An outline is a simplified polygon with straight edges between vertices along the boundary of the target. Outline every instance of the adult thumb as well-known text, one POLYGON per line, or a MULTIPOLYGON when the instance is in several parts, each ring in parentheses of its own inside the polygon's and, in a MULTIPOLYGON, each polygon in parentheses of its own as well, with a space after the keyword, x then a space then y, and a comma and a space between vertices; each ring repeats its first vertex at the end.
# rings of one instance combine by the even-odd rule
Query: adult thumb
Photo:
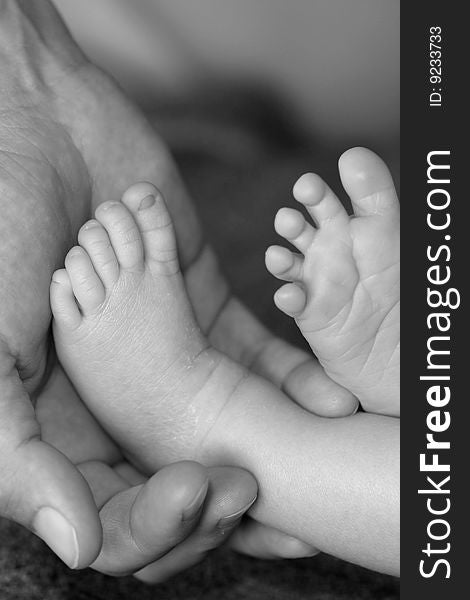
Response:
POLYGON ((77 469, 64 455, 40 439, 40 431, 32 405, 17 372, 13 370, 9 375, 0 376, 0 515, 20 523, 35 533, 71 568, 83 568, 92 563, 100 553, 102 534, 97 509, 87 484, 77 469))

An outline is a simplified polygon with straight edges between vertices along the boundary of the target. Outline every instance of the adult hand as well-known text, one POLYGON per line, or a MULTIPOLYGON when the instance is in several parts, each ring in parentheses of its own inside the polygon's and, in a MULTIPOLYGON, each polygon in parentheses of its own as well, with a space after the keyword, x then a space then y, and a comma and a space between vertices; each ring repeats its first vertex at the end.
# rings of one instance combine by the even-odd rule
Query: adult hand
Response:
MULTIPOLYGON (((244 470, 232 467, 206 468, 194 462, 184 461, 167 466, 148 479, 125 460, 118 448, 106 434, 81 402, 62 369, 57 365, 53 370, 47 384, 37 399, 36 412, 44 441, 63 453, 78 469, 89 486, 99 513, 99 521, 103 531, 102 546, 91 567, 107 574, 118 575, 133 573, 146 581, 161 581, 203 559, 207 553, 226 541, 256 498, 257 486, 252 476, 244 470)), ((52 530, 48 539, 50 546, 60 552, 56 530, 52 530)))
MULTIPOLYGON (((188 289, 200 324, 216 345, 284 388, 295 400, 319 414, 350 414, 356 402, 343 390, 334 385, 308 356, 272 337, 230 294, 218 271, 212 252, 203 242, 198 222, 166 149, 142 115, 107 77, 90 65, 71 39, 54 8, 47 0, 0 0, 0 211, 0 282, 0 514, 34 529, 68 564, 81 568, 95 561, 101 550, 101 525, 92 491, 74 464, 48 442, 36 413, 37 394, 48 382, 50 314, 48 292, 51 272, 60 265, 68 248, 74 243, 76 231, 98 203, 115 198, 134 180, 150 180, 163 190, 170 203, 177 230, 188 289)), ((77 430, 84 446, 84 431, 77 430)))
MULTIPOLYGON (((52 371, 47 384, 37 399, 36 412, 41 429, 43 440, 64 454, 79 470, 91 489, 98 511, 103 534, 101 550, 91 566, 96 570, 113 575, 135 574, 139 579, 149 583, 159 582, 203 560, 208 553, 233 537, 232 547, 246 554, 267 558, 290 558, 314 555, 316 551, 304 543, 248 519, 238 527, 245 513, 256 499, 257 485, 252 476, 244 470, 232 467, 206 468, 194 462, 184 461, 167 466, 150 478, 146 477, 125 460, 119 449, 101 428, 80 400, 60 366, 56 365, 52 371)), ((53 549, 58 540, 54 534, 48 539, 53 549)))

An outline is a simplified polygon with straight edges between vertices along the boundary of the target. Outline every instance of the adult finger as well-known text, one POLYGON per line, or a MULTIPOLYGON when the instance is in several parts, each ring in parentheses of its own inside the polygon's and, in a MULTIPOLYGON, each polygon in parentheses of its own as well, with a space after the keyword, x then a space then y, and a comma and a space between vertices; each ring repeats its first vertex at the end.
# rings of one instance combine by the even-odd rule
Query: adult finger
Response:
MULTIPOLYGON (((233 298, 224 307, 210 331, 210 340, 218 348, 263 377, 271 381, 307 411, 322 417, 342 417, 354 414, 358 408, 358 400, 347 390, 330 379, 314 356, 274 336, 237 300, 233 298)), ((203 293, 204 289, 199 289, 200 283, 191 280, 190 274, 186 274, 186 283, 193 303, 197 303, 197 295, 203 293)))
POLYGON ((289 559, 311 557, 319 553, 319 551, 313 547, 276 529, 264 525, 250 518, 244 521, 234 533, 229 542, 231 548, 240 553, 257 558, 268 559, 289 559))
POLYGON ((232 467, 215 467, 208 469, 209 481, 208 493, 202 515, 199 523, 187 538, 158 560, 136 573, 137 578, 147 583, 158 583, 196 564, 204 559, 210 551, 224 544, 239 524, 243 516, 256 500, 257 490, 257 484, 253 477, 246 471, 232 467))
POLYGON ((184 461, 164 467, 145 483, 130 487, 125 471, 113 469, 103 463, 91 462, 80 465, 80 469, 89 484, 98 507, 103 530, 103 544, 100 555, 92 566, 96 570, 113 575, 124 575, 139 570, 168 552, 188 536, 197 524, 208 492, 209 482, 207 469, 200 464, 189 461, 184 461))
POLYGON ((0 482, 0 515, 18 522, 31 530, 44 540, 59 557, 71 568, 87 567, 97 556, 101 543, 101 529, 96 508, 89 488, 82 476, 66 457, 40 438, 40 431, 30 399, 9 357, 1 356, 0 361, 0 472, 2 476, 0 482))

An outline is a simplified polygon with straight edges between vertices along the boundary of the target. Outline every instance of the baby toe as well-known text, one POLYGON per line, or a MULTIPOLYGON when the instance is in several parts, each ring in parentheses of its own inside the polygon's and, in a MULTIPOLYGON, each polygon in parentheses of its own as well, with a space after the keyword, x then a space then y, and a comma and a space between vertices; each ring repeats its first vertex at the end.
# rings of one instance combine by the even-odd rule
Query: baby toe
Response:
POLYGON ((74 329, 80 325, 82 318, 75 299, 69 275, 65 269, 61 269, 53 272, 50 289, 50 300, 52 313, 56 324, 74 329))
POLYGON ((307 223, 302 213, 294 209, 288 208, 281 208, 278 212, 275 218, 275 228, 276 232, 287 240, 297 248, 301 252, 305 254, 308 250, 313 241, 315 234, 315 230, 311 225, 307 223))
POLYGON ((339 171, 343 185, 351 200, 356 216, 369 216, 378 215, 392 217, 397 217, 399 213, 399 202, 391 174, 385 162, 373 152, 366 148, 358 147, 347 151, 339 158, 339 171))
POLYGON ((78 239, 80 246, 86 250, 93 264, 95 271, 100 278, 106 288, 112 287, 119 277, 119 266, 118 261, 107 232, 99 222, 95 220, 90 220, 82 226, 78 234, 78 239))
POLYGON ((177 245, 172 220, 162 195, 156 187, 147 182, 141 182, 132 186, 124 193, 122 201, 129 209, 139 227, 143 242, 146 262, 151 269, 157 269, 159 273, 174 274, 179 272, 179 265, 177 255, 177 245))
POLYGON ((267 249, 265 257, 265 263, 268 271, 273 275, 279 279, 287 281, 292 281, 302 279, 303 259, 301 256, 295 254, 288 249, 281 246, 272 246, 267 249))
POLYGON ((95 214, 96 220, 103 226, 107 233, 119 265, 124 270, 138 271, 143 269, 143 247, 141 235, 138 227, 132 215, 124 204, 120 202, 106 202, 97 207, 95 214))
POLYGON ((65 267, 71 283, 74 295, 77 300, 82 311, 85 314, 94 310, 105 300, 105 291, 102 283, 95 271, 91 259, 85 250, 79 246, 70 249, 65 259, 65 267))
POLYGON ((274 302, 279 309, 290 316, 295 317, 301 314, 305 307, 307 300, 304 290, 294 283, 288 283, 277 290, 274 296, 274 302))
POLYGON ((296 200, 304 205, 317 226, 321 227, 331 223, 338 224, 347 224, 349 220, 347 213, 339 199, 321 177, 313 173, 307 173, 300 177, 294 186, 293 190, 293 194, 296 200))

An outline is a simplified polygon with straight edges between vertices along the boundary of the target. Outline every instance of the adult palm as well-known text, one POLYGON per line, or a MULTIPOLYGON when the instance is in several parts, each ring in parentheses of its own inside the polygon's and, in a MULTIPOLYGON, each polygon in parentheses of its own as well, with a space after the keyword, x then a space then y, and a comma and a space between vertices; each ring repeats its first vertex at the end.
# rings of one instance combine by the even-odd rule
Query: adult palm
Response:
MULTIPOLYGON (((60 266, 67 249, 73 244, 77 229, 100 202, 118 198, 127 186, 136 180, 149 180, 156 184, 167 198, 175 224, 188 292, 201 326, 221 349, 283 386, 298 402, 320 414, 348 414, 355 402, 327 378, 317 364, 297 350, 272 337, 229 293, 212 253, 204 243, 198 221, 167 150, 145 118, 107 76, 92 66, 77 48, 49 0, 0 0, 0 208, 2 216, 0 223, 0 474, 0 513, 36 530, 44 539, 67 537, 79 547, 78 567, 88 565, 97 557, 101 546, 101 527, 91 489, 69 459, 49 442, 43 432, 48 424, 57 424, 57 419, 38 421, 37 399, 44 388, 49 394, 51 378, 57 377, 49 331, 50 315, 48 292, 51 273, 60 266)), ((86 434, 80 437, 84 449, 99 429, 88 421, 86 434)))

